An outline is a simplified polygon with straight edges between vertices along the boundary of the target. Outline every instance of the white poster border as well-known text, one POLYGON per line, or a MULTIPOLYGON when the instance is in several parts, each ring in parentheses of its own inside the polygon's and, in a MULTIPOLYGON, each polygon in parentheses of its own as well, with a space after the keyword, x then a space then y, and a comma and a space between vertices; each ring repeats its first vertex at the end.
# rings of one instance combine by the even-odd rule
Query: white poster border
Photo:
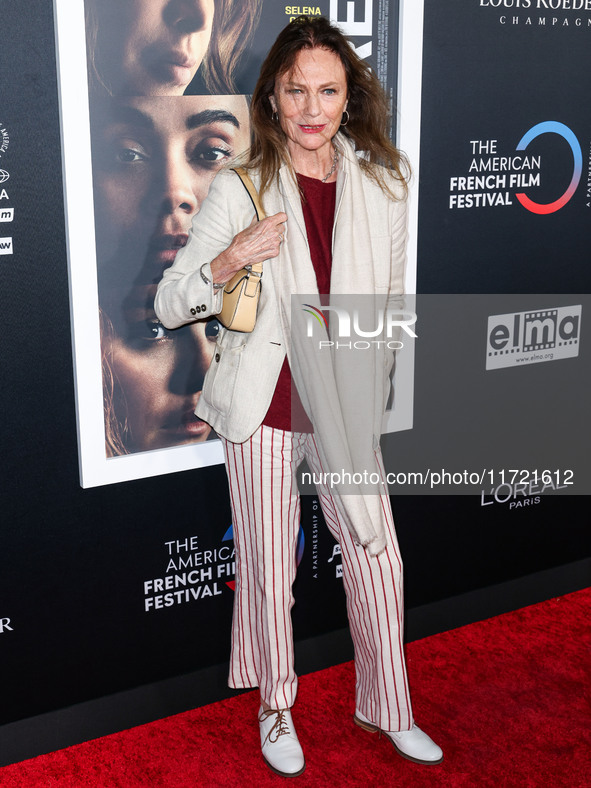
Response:
POLYGON ((127 481, 223 463, 223 451, 219 440, 109 458, 105 454, 101 356, 91 157, 89 106, 87 78, 84 4, 61 0, 54 0, 64 191, 67 248, 70 286, 70 302, 78 432, 80 483, 84 488, 127 481))
MULTIPOLYGON (((95 240, 84 5, 66 0, 54 0, 58 85, 60 108, 66 237, 70 288, 70 306, 78 435, 80 482, 83 488, 128 481, 223 463, 223 454, 220 440, 107 458, 105 451, 99 311, 95 240)), ((397 138, 399 146, 407 155, 414 173, 409 199, 409 236, 406 292, 415 293, 416 283, 422 48, 423 0, 400 0, 397 138)), ((384 432, 412 428, 412 405, 386 413, 384 432), (407 421, 399 419, 400 410, 411 417, 407 421)), ((398 370, 400 380, 413 381, 414 354, 406 354, 407 368, 398 370)), ((405 391, 406 402, 412 402, 412 391, 405 391)))

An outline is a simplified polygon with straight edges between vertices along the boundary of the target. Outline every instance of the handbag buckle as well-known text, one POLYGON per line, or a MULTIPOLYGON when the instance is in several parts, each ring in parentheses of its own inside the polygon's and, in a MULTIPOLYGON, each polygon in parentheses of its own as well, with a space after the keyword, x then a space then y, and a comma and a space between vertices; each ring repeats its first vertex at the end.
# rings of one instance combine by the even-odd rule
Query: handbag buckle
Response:
POLYGON ((258 272, 252 270, 252 264, 245 264, 244 269, 248 271, 249 275, 256 276, 260 278, 262 277, 262 271, 258 272))

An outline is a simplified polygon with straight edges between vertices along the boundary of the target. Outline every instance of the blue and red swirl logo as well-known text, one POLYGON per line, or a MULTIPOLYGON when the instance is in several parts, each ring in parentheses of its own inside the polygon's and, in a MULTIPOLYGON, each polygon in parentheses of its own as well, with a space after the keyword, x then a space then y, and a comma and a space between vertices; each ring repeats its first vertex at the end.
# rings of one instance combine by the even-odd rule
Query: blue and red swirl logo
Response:
POLYGON ((532 213, 543 215, 553 213, 561 209, 573 197, 581 178, 583 160, 581 146, 571 129, 564 124, 556 121, 545 121, 534 126, 524 134, 517 146, 517 151, 524 151, 532 141, 541 135, 551 133, 560 135, 570 146, 573 156, 573 173, 569 185, 563 194, 557 199, 549 203, 538 203, 527 196, 524 192, 516 193, 516 197, 523 206, 532 213))

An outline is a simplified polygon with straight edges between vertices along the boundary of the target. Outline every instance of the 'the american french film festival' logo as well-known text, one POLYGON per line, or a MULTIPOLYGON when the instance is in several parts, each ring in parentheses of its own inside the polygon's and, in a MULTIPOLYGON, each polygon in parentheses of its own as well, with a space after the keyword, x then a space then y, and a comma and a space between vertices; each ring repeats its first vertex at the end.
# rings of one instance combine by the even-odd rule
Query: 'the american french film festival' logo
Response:
POLYGON ((203 548, 200 538, 196 535, 165 541, 166 566, 161 576, 144 580, 144 610, 148 612, 172 607, 181 604, 210 600, 221 595, 225 583, 233 592, 234 588, 235 560, 235 552, 233 544, 224 536, 221 546, 213 548, 203 548))
POLYGON ((556 121, 545 121, 535 125, 523 134, 516 147, 516 153, 504 155, 500 152, 498 139, 469 140, 469 162, 465 174, 449 177, 449 209, 467 209, 488 207, 511 206, 517 201, 529 212, 540 215, 552 214, 563 208, 573 197, 581 180, 583 165, 583 156, 581 146, 573 131, 563 123, 556 121), (572 171, 569 171, 570 180, 566 189, 549 202, 540 202, 535 199, 535 189, 543 186, 547 189, 553 185, 542 180, 550 170, 543 168, 544 159, 542 155, 528 154, 527 150, 531 143, 539 137, 548 134, 558 135, 570 148, 572 155, 572 171))
POLYGON ((413 339, 417 336, 411 327, 416 323, 417 317, 416 313, 403 310, 397 307, 387 307, 375 310, 373 316, 376 322, 373 326, 363 325, 363 319, 359 309, 350 309, 334 305, 319 307, 309 304, 303 304, 301 309, 308 314, 306 332, 308 339, 318 337, 316 325, 320 325, 322 338, 318 340, 318 350, 368 350, 380 348, 391 350, 401 350, 404 344, 397 337, 401 330, 413 339), (335 317, 335 325, 331 329, 325 313, 332 312, 335 317))
MULTIPOLYGON (((231 524, 222 537, 220 545, 215 547, 204 547, 200 536, 196 535, 171 540, 164 542, 166 561, 166 566, 160 577, 152 577, 144 581, 144 611, 149 612, 169 608, 182 604, 211 600, 224 594, 224 585, 234 593, 236 567, 233 528, 231 524)), ((301 562, 304 550, 304 534, 300 525, 296 549, 296 558, 297 566, 301 562)))
POLYGON ((579 345, 582 305, 575 305, 490 316, 488 320, 486 369, 488 370, 575 357, 579 355, 579 345))

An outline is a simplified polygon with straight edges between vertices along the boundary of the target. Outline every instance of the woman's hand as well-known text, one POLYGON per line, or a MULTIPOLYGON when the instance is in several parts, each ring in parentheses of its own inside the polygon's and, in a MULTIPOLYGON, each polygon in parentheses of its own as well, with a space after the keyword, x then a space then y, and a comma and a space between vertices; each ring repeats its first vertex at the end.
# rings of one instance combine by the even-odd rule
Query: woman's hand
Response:
POLYGON ((226 283, 233 277, 235 273, 246 265, 257 263, 274 258, 278 255, 285 230, 285 223, 288 217, 283 211, 259 221, 255 217, 249 226, 234 237, 229 247, 212 261, 211 266, 213 281, 220 284, 226 283))

